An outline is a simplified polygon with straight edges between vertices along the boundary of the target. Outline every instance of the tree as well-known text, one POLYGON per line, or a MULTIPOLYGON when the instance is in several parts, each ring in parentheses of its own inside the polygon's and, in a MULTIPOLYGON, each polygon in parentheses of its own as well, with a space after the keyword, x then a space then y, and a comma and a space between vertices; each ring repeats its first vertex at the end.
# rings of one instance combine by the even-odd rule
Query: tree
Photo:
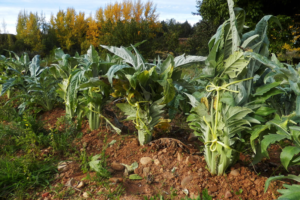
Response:
MULTIPOLYGON (((244 9, 246 13, 246 24, 250 30, 253 29, 257 21, 260 21, 261 18, 266 15, 272 15, 277 16, 283 27, 282 31, 275 23, 269 26, 269 31, 268 35, 271 41, 270 50, 276 53, 280 53, 283 48, 282 48, 285 43, 292 45, 293 41, 293 37, 292 33, 296 30, 292 30, 288 27, 295 27, 293 20, 296 14, 300 14, 300 1, 288 0, 283 1, 281 0, 254 0, 250 1, 246 0, 234 0, 235 6, 239 7, 244 9), (289 29, 291 31, 285 31, 289 29)), ((201 15, 202 19, 207 23, 212 23, 217 27, 229 18, 228 7, 226 0, 197 0, 197 12, 192 14, 201 15)))
POLYGON ((44 48, 42 42, 42 33, 40 27, 41 29, 41 20, 42 18, 36 13, 32 13, 31 11, 28 15, 25 10, 24 11, 20 11, 18 17, 16 30, 17 34, 17 39, 20 40, 30 47, 30 50, 41 53, 42 52, 44 48))

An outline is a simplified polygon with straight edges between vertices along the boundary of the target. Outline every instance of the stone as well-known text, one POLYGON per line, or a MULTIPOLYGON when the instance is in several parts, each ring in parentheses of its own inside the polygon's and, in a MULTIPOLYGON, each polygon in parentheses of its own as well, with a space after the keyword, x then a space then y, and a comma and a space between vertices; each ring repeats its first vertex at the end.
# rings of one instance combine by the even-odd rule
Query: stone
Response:
POLYGON ((140 163, 143 165, 144 165, 148 164, 152 162, 152 158, 148 157, 143 157, 140 159, 140 163))
POLYGON ((150 172, 150 167, 147 167, 143 168, 143 176, 147 176, 150 172))
POLYGON ((157 159, 155 159, 154 162, 155 165, 160 165, 160 161, 157 159))
POLYGON ((121 164, 114 161, 113 162, 111 165, 111 167, 113 170, 120 171, 124 170, 125 166, 121 165, 121 164))
POLYGON ((197 135, 196 137, 194 133, 190 133, 190 134, 187 140, 188 140, 188 142, 196 141, 198 139, 197 135))
POLYGON ((80 188, 84 187, 84 182, 81 181, 77 186, 76 188, 80 188))
POLYGON ((83 195, 84 198, 88 198, 89 196, 87 192, 84 192, 83 195))
POLYGON ((177 154, 177 159, 178 161, 182 161, 183 159, 182 154, 180 153, 177 154))
POLYGON ((212 186, 208 189, 212 192, 217 192, 218 191, 218 187, 216 186, 212 186))
POLYGON ((254 188, 253 190, 252 188, 251 193, 253 196, 257 196, 257 192, 254 188))
POLYGON ((183 178, 181 182, 181 186, 184 187, 190 183, 191 180, 192 182, 193 177, 191 176, 187 176, 183 178))
POLYGON ((235 176, 235 177, 240 175, 239 171, 235 169, 236 170, 232 170, 230 173, 230 175, 235 176))
POLYGON ((195 163, 195 162, 192 156, 188 156, 185 161, 185 162, 187 165, 191 165, 195 163))
POLYGON ((260 180, 258 179, 257 179, 253 182, 257 185, 261 184, 260 183, 260 180))
POLYGON ((227 190, 225 193, 224 197, 225 199, 228 198, 232 197, 232 196, 231 192, 227 190))

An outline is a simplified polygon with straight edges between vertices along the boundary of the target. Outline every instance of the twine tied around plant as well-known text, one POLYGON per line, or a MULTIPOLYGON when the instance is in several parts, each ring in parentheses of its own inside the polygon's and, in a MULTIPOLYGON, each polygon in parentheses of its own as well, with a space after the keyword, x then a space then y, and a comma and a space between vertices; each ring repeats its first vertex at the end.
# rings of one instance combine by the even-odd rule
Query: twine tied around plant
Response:
POLYGON ((216 102, 216 106, 215 111, 216 109, 215 119, 215 123, 214 130, 207 121, 204 115, 203 118, 203 119, 206 124, 209 128, 212 134, 212 137, 213 139, 204 143, 206 145, 210 143, 210 150, 211 152, 215 152, 217 149, 217 144, 218 144, 224 147, 224 148, 233 150, 231 147, 219 141, 218 142, 217 131, 217 123, 218 117, 219 111, 218 113, 219 95, 219 91, 221 91, 223 90, 235 93, 239 93, 239 91, 238 91, 227 89, 228 86, 244 81, 248 80, 253 79, 252 77, 246 79, 235 81, 232 82, 221 86, 217 86, 213 83, 210 83, 212 84, 206 86, 206 90, 207 92, 211 92, 216 91, 217 95, 216 102))

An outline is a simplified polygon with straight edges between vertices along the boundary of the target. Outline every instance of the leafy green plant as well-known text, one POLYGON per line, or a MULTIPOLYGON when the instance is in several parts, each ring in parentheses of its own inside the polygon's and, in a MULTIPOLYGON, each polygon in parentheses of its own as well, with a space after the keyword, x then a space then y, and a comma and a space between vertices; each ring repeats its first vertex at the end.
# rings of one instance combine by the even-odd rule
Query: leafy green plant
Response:
POLYGON ((161 119, 163 111, 163 107, 173 99, 175 95, 174 81, 181 79, 181 72, 178 67, 188 66, 196 62, 203 61, 207 58, 198 56, 179 56, 175 58, 170 55, 162 62, 159 58, 152 63, 147 63, 132 44, 131 48, 119 47, 121 48, 104 46, 101 46, 123 59, 123 63, 114 65, 110 67, 106 75, 114 90, 112 96, 116 98, 126 98, 128 103, 117 104, 118 107, 128 116, 126 120, 133 120, 138 131, 138 136, 140 144, 143 145, 151 141, 152 137, 152 130, 158 123, 167 121, 161 119))
POLYGON ((266 67, 256 60, 251 60, 248 53, 254 52, 263 56, 268 56, 268 50, 269 42, 266 35, 269 19, 279 23, 276 17, 266 16, 259 22, 254 30, 247 32, 243 34, 243 30, 245 21, 245 11, 240 8, 233 8, 234 4, 233 0, 228 0, 230 19, 226 20, 218 29, 216 33, 211 39, 208 44, 210 52, 206 61, 206 66, 202 71, 202 78, 208 79, 210 82, 206 87, 200 102, 192 95, 186 95, 190 98, 193 113, 187 119, 190 123, 192 129, 196 130, 196 134, 203 137, 205 144, 205 156, 209 169, 212 174, 223 174, 228 166, 236 162, 239 152, 244 142, 244 134, 245 130, 250 130, 249 126, 253 123, 261 123, 258 119, 249 116, 257 109, 255 115, 263 114, 268 115, 262 106, 251 101, 253 88, 261 85, 253 85, 253 76, 264 71, 266 67))
POLYGON ((55 151, 59 153, 64 154, 68 152, 73 149, 72 143, 74 139, 78 136, 79 132, 77 129, 75 124, 67 117, 63 116, 57 120, 56 126, 52 129, 50 129, 50 145, 53 149, 55 151))
POLYGON ((264 157, 269 157, 267 149, 269 145, 279 141, 288 140, 292 142, 294 146, 288 146, 284 147, 280 155, 281 162, 286 170, 288 170, 288 167, 292 165, 299 165, 299 161, 300 143, 299 139, 300 133, 300 126, 295 126, 297 122, 293 121, 299 118, 294 114, 290 114, 292 115, 279 117, 277 114, 274 119, 268 122, 264 125, 257 125, 251 135, 250 141, 252 148, 256 155, 254 159, 253 164, 257 163, 264 157), (254 144, 257 139, 258 143, 254 144))
POLYGON ((90 168, 95 171, 102 177, 109 178, 111 175, 109 171, 108 172, 106 168, 105 167, 105 161, 101 160, 97 160, 100 158, 102 158, 102 156, 100 155, 96 155, 92 157, 90 162, 89 163, 90 168))
POLYGON ((23 64, 19 64, 18 62, 15 63, 10 61, 7 67, 7 70, 12 71, 14 74, 7 79, 3 81, 2 86, 2 90, 0 96, 1 96, 5 93, 13 88, 15 88, 22 91, 26 93, 27 91, 26 85, 27 86, 26 82, 29 83, 33 82, 37 83, 39 75, 43 72, 45 68, 42 69, 40 66, 40 56, 36 54, 30 63, 29 62, 28 64, 26 60, 25 70, 23 64), (29 64, 29 68, 27 70, 26 66, 29 64), (12 63, 16 64, 14 65, 10 64, 12 63), (22 72, 21 69, 24 69, 22 72))
MULTIPOLYGON (((279 199, 284 200, 288 199, 289 200, 296 200, 300 198, 300 190, 299 192, 300 186, 296 184, 291 185, 285 184, 282 185, 287 189, 282 189, 276 190, 283 195, 278 198, 279 199)), ((264 192, 267 192, 269 185, 272 181, 284 179, 290 179, 295 181, 300 182, 300 177, 295 175, 291 175, 291 174, 286 176, 282 175, 268 178, 265 184, 264 192)))

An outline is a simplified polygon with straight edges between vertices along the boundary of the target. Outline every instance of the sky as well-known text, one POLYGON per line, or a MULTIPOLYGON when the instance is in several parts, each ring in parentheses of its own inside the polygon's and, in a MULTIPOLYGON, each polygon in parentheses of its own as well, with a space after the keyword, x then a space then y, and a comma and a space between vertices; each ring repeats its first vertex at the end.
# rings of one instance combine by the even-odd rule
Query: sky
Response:
MULTIPOLYGON (((115 0, 109 1, 111 0, 0 0, 0 29, 3 34, 3 24, 6 24, 6 33, 16 34, 16 29, 17 17, 19 12, 24 9, 28 12, 41 13, 42 11, 46 18, 46 21, 49 22, 51 13, 55 15, 60 9, 65 10, 69 7, 74 8, 77 13, 80 11, 85 13, 87 17, 91 14, 94 16, 96 10, 101 7, 105 7, 109 3, 115 3, 115 0)), ((186 20, 192 25, 196 23, 200 20, 200 16, 195 16, 190 13, 196 12, 196 0, 152 0, 157 7, 157 13, 159 13, 159 21, 166 20, 174 18, 177 22, 185 22, 186 20)), ((147 2, 144 0, 142 0, 142 2, 147 2)), ((120 0, 117 2, 121 2, 120 0)))

